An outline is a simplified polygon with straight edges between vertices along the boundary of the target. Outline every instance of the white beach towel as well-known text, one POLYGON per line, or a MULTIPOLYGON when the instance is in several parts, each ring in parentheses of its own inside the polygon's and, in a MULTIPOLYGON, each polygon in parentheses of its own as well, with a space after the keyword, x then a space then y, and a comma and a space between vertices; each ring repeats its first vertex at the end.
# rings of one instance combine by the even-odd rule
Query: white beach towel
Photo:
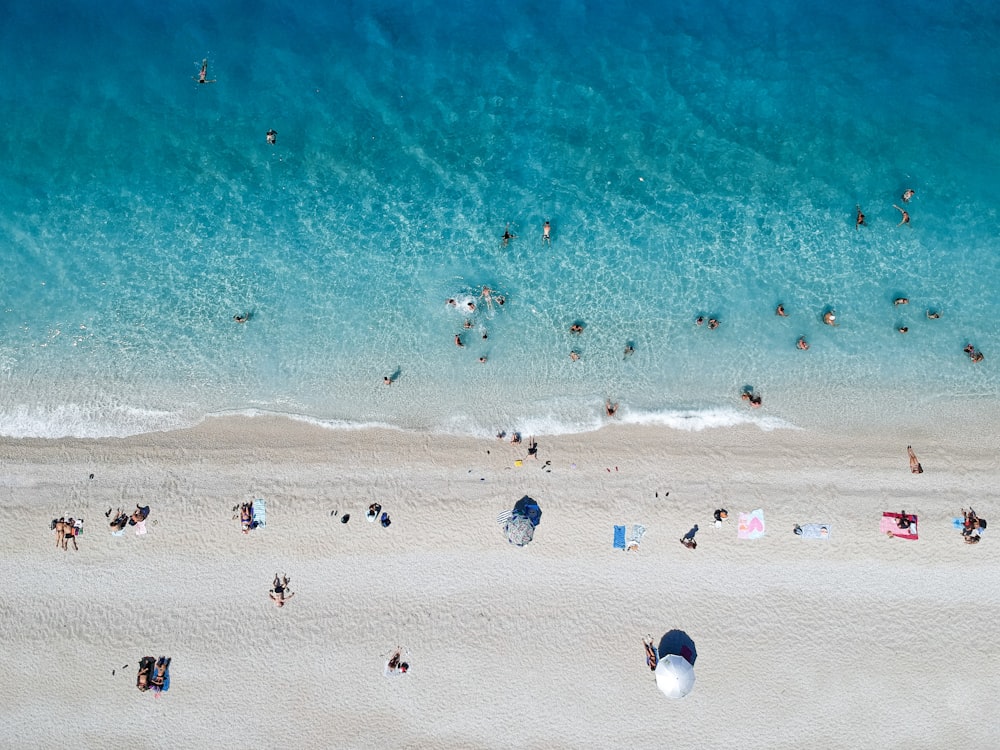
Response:
POLYGON ((136 523, 135 534, 138 535, 145 535, 147 532, 145 519, 136 523))

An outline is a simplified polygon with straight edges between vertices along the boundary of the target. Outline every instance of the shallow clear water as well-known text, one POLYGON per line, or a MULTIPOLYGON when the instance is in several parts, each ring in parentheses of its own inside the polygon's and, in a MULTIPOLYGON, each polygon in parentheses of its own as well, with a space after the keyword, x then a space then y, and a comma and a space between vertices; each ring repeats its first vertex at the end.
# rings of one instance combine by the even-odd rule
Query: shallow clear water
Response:
POLYGON ((0 251, 5 262, 0 280, 0 433, 11 435, 119 435, 189 424, 211 413, 254 410, 295 414, 338 425, 381 423, 409 428, 484 433, 517 428, 538 434, 598 427, 606 397, 622 403, 619 418, 685 427, 755 420, 768 426, 910 420, 956 398, 995 407, 1000 398, 998 258, 996 70, 1000 70, 1000 13, 984 4, 914 2, 891 10, 868 3, 756 2, 675 7, 654 3, 510 3, 504 8, 422 1, 404 3, 282 4, 49 3, 12 10, 0 27, 0 66, 11 72, 0 89, 6 121, 0 136, 0 251), (507 303, 466 315, 445 300, 475 298, 486 284, 507 303), (737 397, 745 384, 760 389, 766 408, 751 412, 737 397), (913 187, 910 226, 897 226, 901 192, 913 187), (969 342, 987 355, 975 366, 961 350, 969 342), (203 56, 209 59, 209 86, 194 82, 203 56), (699 314, 722 320, 715 332, 692 323, 699 314), (821 324, 826 308, 837 310, 838 329, 821 324), (868 227, 853 226, 857 202, 867 215, 868 227), (540 241, 544 220, 552 221, 552 243, 540 241), (505 247, 499 242, 507 223, 517 236, 505 247), (574 320, 586 325, 578 338, 567 331, 574 320), (801 334, 812 344, 808 353, 794 347, 801 334), (275 147, 264 142, 269 127, 279 132, 275 147), (791 316, 773 315, 780 300, 791 316))

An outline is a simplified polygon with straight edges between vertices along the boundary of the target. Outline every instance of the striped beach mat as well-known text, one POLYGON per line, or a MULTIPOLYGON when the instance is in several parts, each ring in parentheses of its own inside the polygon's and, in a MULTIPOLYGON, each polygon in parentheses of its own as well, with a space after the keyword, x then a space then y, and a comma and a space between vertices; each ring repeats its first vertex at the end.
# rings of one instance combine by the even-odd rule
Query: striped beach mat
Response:
POLYGON ((252 528, 257 528, 266 526, 266 503, 264 499, 255 499, 252 504, 252 528))
POLYGON ((507 522, 512 516, 512 510, 505 510, 498 515, 496 520, 499 526, 505 526, 507 522))

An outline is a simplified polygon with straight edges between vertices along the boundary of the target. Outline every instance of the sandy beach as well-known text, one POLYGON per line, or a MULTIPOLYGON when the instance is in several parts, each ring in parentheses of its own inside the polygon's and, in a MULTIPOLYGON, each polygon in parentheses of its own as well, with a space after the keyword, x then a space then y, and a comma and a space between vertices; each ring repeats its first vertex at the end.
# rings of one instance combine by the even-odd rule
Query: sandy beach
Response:
POLYGON ((7 747, 231 747, 570 748, 593 747, 889 748, 992 747, 996 742, 988 715, 1000 686, 1000 658, 990 639, 1000 610, 998 550, 989 529, 978 546, 965 545, 950 520, 971 505, 992 523, 1000 474, 995 436, 985 442, 970 431, 842 434, 746 427, 692 432, 611 424, 595 433, 539 438, 538 459, 505 442, 377 430, 333 431, 278 418, 214 418, 193 429, 116 440, 0 440, 0 568, 8 586, 0 618, 0 694, 7 747), (697 684, 684 700, 668 701, 644 663, 641 638, 681 630, 695 643, 697 684), (495 518, 528 493, 544 512, 532 543, 521 549, 508 544, 495 518), (135 690, 138 661, 144 655, 172 657, 170 691, 158 695, 135 690), (106 509, 150 505, 146 536, 109 534, 106 509), (918 514, 920 540, 888 539, 877 530, 882 510, 918 514), (48 522, 65 514, 86 519, 78 551, 57 549, 48 522), (233 507, 258 497, 267 499, 267 526, 243 536, 233 507), (767 532, 761 540, 737 540, 736 513, 764 508, 767 532), (637 553, 612 549, 612 527, 639 523, 648 529, 637 553), (296 597, 280 610, 267 597, 275 572, 288 574, 296 597), (830 523, 832 539, 810 542, 792 534, 794 523, 830 523), (385 660, 401 645, 412 667, 407 675, 384 676, 385 660), (390 528, 364 521, 372 501, 391 514, 390 528), (905 449, 912 442, 926 473, 910 474, 905 449), (686 550, 677 540, 696 522, 698 550, 686 550), (714 528, 711 513, 720 506, 731 512, 723 528, 714 528))

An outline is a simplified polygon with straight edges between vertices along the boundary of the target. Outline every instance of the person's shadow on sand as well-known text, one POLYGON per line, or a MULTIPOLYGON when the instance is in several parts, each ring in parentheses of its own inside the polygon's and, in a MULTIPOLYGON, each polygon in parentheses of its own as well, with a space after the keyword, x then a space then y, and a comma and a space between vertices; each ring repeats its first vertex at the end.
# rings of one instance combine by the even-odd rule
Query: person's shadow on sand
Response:
POLYGON ((658 656, 662 658, 668 655, 673 654, 680 655, 685 659, 693 666, 697 657, 697 653, 694 641, 690 638, 686 632, 674 629, 663 635, 659 644, 658 651, 658 656))

